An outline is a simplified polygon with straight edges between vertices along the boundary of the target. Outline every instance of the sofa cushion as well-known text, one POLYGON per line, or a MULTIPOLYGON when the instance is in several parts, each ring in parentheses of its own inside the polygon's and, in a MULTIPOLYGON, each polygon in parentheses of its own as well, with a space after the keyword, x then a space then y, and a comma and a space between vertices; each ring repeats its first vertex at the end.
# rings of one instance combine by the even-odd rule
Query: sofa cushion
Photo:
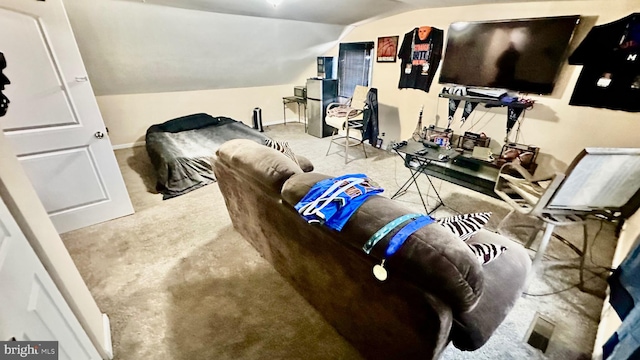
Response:
MULTIPOLYGON (((439 296, 453 309, 454 313, 468 311, 473 308, 482 294, 483 284, 482 268, 467 245, 448 230, 434 222, 422 228, 411 235, 397 253, 386 260, 385 266, 389 274, 387 282, 392 281, 394 277, 401 277, 410 281, 432 294, 439 296)), ((392 234, 379 241, 368 256, 361 248, 373 234, 385 225, 399 216, 411 212, 400 203, 379 195, 374 195, 368 199, 350 219, 341 232, 332 230, 338 240, 361 254, 370 261, 372 267, 384 258, 386 249, 392 234)), ((294 175, 286 181, 282 189, 282 196, 285 202, 293 207, 309 190, 317 181, 331 177, 314 173, 303 173, 294 175)))
POLYGON ((260 144, 244 139, 233 139, 221 145, 216 153, 218 161, 222 162, 253 179, 259 184, 279 193, 285 181, 294 174, 303 173, 302 169, 294 162, 282 153, 278 151, 260 144))

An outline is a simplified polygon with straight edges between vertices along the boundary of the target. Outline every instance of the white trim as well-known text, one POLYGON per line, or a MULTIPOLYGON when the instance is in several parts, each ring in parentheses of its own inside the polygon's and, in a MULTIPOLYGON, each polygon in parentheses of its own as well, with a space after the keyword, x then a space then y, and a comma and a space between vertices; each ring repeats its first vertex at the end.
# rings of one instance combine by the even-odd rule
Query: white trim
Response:
MULTIPOLYGON (((285 123, 284 120, 277 120, 267 123, 263 123, 263 127, 268 126, 283 124, 285 123)), ((293 121, 289 121, 287 122, 291 122, 293 121)), ((251 128, 251 125, 250 126, 251 128)))
MULTIPOLYGON (((297 117, 293 117, 295 118, 287 118, 286 124, 293 124, 295 123, 304 124, 305 122, 304 118, 300 118, 302 119, 299 121, 298 121, 297 117)), ((285 124, 284 120, 276 120, 278 121, 274 121, 267 123, 263 123, 263 127, 275 125, 278 125, 285 124)))
POLYGON ((141 146, 143 146, 147 143, 144 141, 139 141, 141 142, 130 143, 124 144, 112 145, 113 150, 125 149, 130 148, 141 146))
POLYGON ((103 313, 103 318, 104 340, 104 348, 108 359, 110 360, 114 358, 113 352, 113 348, 111 334, 110 321, 108 315, 105 313, 103 313))
MULTIPOLYGON (((114 145, 112 145, 113 150, 125 149, 132 148, 140 146, 145 146, 146 142, 144 141, 138 141, 140 142, 122 144, 114 145)), ((285 124, 284 119, 280 120, 278 120, 267 123, 263 123, 263 127, 275 125, 285 124)), ((297 119, 290 120, 292 119, 287 119, 287 123, 298 123, 297 119)), ((304 119, 303 119, 299 122, 304 125, 304 119)), ((250 125, 246 125, 250 127, 252 126, 250 125)))

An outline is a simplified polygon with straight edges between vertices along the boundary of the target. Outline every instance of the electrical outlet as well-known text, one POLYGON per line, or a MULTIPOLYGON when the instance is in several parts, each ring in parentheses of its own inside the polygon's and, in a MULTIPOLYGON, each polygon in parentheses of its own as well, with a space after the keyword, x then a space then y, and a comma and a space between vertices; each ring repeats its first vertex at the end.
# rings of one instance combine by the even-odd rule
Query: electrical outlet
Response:
POLYGON ((396 142, 396 140, 394 139, 387 143, 386 151, 391 152, 393 148, 393 146, 396 142))

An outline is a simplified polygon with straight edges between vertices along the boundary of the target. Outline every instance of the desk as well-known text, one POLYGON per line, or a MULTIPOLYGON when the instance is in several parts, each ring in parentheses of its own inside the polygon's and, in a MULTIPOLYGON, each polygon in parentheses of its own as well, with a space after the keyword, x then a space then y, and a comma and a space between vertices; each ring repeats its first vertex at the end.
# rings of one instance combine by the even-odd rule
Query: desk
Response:
POLYGON ((286 105, 290 103, 296 103, 298 107, 298 122, 301 122, 301 104, 305 109, 304 115, 305 133, 307 130, 306 105, 306 99, 301 97, 291 96, 287 97, 283 97, 283 104, 284 122, 285 126, 286 124, 286 105))
POLYGON ((456 158, 460 154, 455 151, 442 148, 437 149, 424 147, 422 143, 411 140, 407 140, 407 145, 393 150, 404 160, 405 168, 406 166, 412 174, 391 198, 394 199, 405 194, 411 185, 415 185, 424 207, 426 213, 429 214, 444 204, 431 179, 427 169, 437 163, 447 163, 456 158), (435 193, 438 200, 437 205, 429 211, 426 204, 418 184, 417 180, 420 174, 424 174, 429 182, 431 187, 435 193), (418 150, 427 149, 426 154, 417 154, 418 150), (440 155, 447 155, 448 159, 439 159, 440 155))
MULTIPOLYGON (((407 146, 394 150, 404 159, 404 164, 411 172, 411 176, 392 198, 398 197, 405 193, 416 180, 420 173, 425 174, 433 188, 431 177, 435 177, 495 198, 500 199, 494 190, 499 171, 498 168, 480 160, 474 159, 468 154, 461 154, 454 150, 436 149, 428 149, 426 156, 419 156, 414 153, 425 147, 419 142, 409 140, 407 146), (441 153, 449 156, 449 161, 442 161, 437 158, 441 153)), ((439 202, 438 207, 443 205, 442 200, 436 191, 439 202)), ((428 211, 425 203, 422 199, 426 211, 428 211)), ((416 184, 419 193, 421 197, 420 190, 416 184)))
POLYGON ((433 162, 427 165, 423 170, 426 174, 467 188, 498 199, 501 199, 494 191, 495 184, 499 173, 499 168, 495 167, 480 160, 474 159, 468 154, 461 154, 451 162, 433 162))

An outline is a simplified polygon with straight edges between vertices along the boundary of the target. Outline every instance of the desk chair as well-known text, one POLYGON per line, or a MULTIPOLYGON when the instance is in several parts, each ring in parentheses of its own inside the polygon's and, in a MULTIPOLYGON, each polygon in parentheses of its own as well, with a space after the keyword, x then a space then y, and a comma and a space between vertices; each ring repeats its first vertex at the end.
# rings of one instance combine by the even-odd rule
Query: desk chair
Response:
POLYGON ((540 230, 544 229, 544 233, 532 264, 532 275, 536 272, 541 262, 547 246, 556 226, 582 225, 584 229, 584 239, 581 251, 566 241, 580 256, 580 280, 579 289, 585 292, 583 271, 587 247, 587 217, 597 215, 604 216, 610 219, 625 219, 636 211, 640 203, 640 148, 586 148, 573 161, 565 173, 557 173, 550 179, 535 179, 519 164, 507 163, 501 167, 494 190, 496 194, 514 208, 498 225, 499 230, 514 211, 536 217, 544 223, 544 227, 533 233, 525 246, 530 246, 540 230))
POLYGON ((331 103, 327 107, 325 120, 326 124, 334 128, 329 146, 326 155, 328 155, 332 144, 335 143, 345 148, 345 165, 348 161, 348 147, 361 145, 366 159, 367 155, 363 140, 350 136, 350 130, 359 130, 362 136, 363 128, 363 112, 365 108, 369 88, 364 86, 357 85, 355 89, 352 97, 347 104, 331 103), (346 130, 346 136, 338 136, 340 130, 346 130))

